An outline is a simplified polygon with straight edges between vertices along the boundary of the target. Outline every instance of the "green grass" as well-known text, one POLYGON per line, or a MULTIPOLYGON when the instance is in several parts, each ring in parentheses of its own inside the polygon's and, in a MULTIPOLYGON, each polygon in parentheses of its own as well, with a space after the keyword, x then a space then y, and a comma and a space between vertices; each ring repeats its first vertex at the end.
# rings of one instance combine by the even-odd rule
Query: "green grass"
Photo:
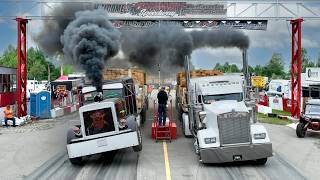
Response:
POLYGON ((273 108, 272 113, 274 114, 287 116, 291 116, 291 112, 282 111, 278 110, 274 110, 273 108))
MULTIPOLYGON (((266 115, 259 113, 257 113, 257 118, 258 122, 273 124, 282 125, 286 125, 292 123, 290 120, 284 119, 280 119, 276 117, 275 118, 271 117, 269 117, 266 115)), ((276 114, 282 115, 286 114, 288 112, 284 112, 275 110, 275 112, 281 112, 279 113, 275 113, 276 114), (282 114, 283 112, 284 114, 282 114)), ((273 112, 274 114, 274 110, 273 112)))

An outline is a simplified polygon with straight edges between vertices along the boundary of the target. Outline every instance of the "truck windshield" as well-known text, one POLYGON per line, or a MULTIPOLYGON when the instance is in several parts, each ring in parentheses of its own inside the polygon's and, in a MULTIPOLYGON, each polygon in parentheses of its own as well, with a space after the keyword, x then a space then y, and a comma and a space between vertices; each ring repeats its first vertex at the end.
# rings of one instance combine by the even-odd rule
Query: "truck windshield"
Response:
POLYGON ((104 99, 111 98, 121 98, 122 96, 122 89, 104 89, 103 91, 103 95, 104 99))
POLYGON ((314 105, 308 104, 310 105, 306 105, 305 112, 305 114, 315 114, 319 115, 320 113, 320 105, 314 105))
MULTIPOLYGON (((104 89, 103 92, 103 99, 116 98, 121 98, 122 96, 122 89, 104 89)), ((97 93, 96 91, 91 91, 93 92, 89 92, 84 94, 85 102, 92 102, 94 101, 94 97, 95 97, 97 93)))
POLYGON ((239 102, 240 101, 242 101, 243 97, 242 98, 242 93, 231 93, 233 94, 228 94, 212 95, 207 95, 203 96, 203 99, 204 103, 209 104, 216 101, 227 100, 235 100, 239 102))

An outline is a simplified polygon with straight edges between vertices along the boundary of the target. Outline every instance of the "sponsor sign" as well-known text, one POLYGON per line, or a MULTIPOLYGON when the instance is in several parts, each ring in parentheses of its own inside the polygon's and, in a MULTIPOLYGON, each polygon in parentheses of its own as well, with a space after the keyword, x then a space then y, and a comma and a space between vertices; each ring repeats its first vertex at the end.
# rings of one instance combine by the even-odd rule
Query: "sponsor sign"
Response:
POLYGON ((306 80, 311 81, 320 81, 320 68, 306 68, 306 73, 307 75, 306 80))
POLYGON ((281 97, 273 96, 269 96, 269 107, 271 107, 273 109, 279 110, 283 111, 283 102, 281 97))
POLYGON ((200 2, 196 1, 182 2, 137 2, 133 3, 127 2, 119 2, 101 1, 103 2, 93 3, 94 9, 102 9, 107 11, 114 26, 118 28, 126 28, 130 29, 135 28, 148 28, 154 26, 160 26, 167 23, 174 24, 187 28, 228 28, 237 29, 260 30, 267 30, 267 20, 225 20, 227 17, 227 3, 219 2, 200 2), (218 18, 224 19, 219 21, 218 18))
POLYGON ((200 3, 195 1, 193 2, 146 2, 124 3, 113 3, 106 1, 103 3, 98 3, 94 4, 95 8, 103 9, 107 11, 111 17, 118 16, 122 17, 126 15, 132 17, 132 16, 141 17, 174 17, 193 16, 197 15, 210 17, 225 16, 227 15, 227 7, 226 3, 200 3))
POLYGON ((251 77, 252 85, 253 87, 264 88, 266 84, 266 80, 265 77, 259 76, 253 76, 251 77))
POLYGON ((267 28, 267 21, 265 20, 253 21, 249 24, 245 21, 223 20, 197 20, 146 20, 148 19, 142 20, 133 20, 117 19, 113 19, 115 20, 111 20, 111 21, 116 28, 126 28, 130 29, 135 28, 149 28, 155 26, 159 26, 168 24, 181 26, 185 28, 201 28, 222 29, 226 29, 230 28, 235 29, 259 30, 266 30, 267 28))

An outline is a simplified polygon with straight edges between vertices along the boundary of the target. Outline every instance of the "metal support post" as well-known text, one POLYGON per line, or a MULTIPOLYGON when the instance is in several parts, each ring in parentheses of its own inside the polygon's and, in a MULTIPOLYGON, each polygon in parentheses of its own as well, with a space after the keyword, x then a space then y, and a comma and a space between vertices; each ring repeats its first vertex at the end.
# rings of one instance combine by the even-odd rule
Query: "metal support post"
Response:
POLYGON ((301 109, 300 111, 301 103, 301 25, 303 21, 302 17, 299 19, 291 20, 290 22, 292 25, 292 52, 291 73, 291 113, 293 117, 300 118, 301 109))
POLYGON ((17 96, 17 117, 19 118, 22 116, 26 116, 27 114, 27 98, 26 94, 27 88, 27 60, 26 39, 26 35, 28 19, 18 18, 16 18, 17 24, 18 35, 17 46, 17 96))

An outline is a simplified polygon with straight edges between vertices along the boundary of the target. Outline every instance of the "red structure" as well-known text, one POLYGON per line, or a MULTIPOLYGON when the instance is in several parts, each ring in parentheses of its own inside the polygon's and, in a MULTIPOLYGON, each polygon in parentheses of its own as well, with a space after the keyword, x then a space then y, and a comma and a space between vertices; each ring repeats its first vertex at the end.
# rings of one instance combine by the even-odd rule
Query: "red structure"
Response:
POLYGON ((27 115, 27 97, 26 93, 27 89, 27 67, 26 61, 27 63, 26 36, 26 31, 27 27, 28 19, 18 18, 16 18, 17 23, 18 37, 17 44, 18 42, 17 51, 17 102, 17 115, 18 119, 19 117, 27 115))
POLYGON ((1 67, 0 65, 0 108, 9 105, 14 105, 16 101, 16 95, 15 84, 17 69, 15 68, 1 67))
POLYGON ((299 19, 291 20, 290 22, 292 25, 292 52, 291 73, 291 82, 292 86, 291 97, 291 113, 293 117, 300 118, 301 97, 301 25, 303 21, 302 17, 299 19))
POLYGON ((159 126, 158 121, 158 112, 156 107, 156 103, 154 100, 154 117, 152 125, 152 140, 153 138, 156 142, 160 140, 167 140, 171 142, 172 139, 176 139, 177 137, 177 129, 176 124, 177 123, 173 122, 173 114, 172 101, 170 101, 170 110, 167 110, 167 116, 169 120, 168 122, 167 120, 165 126, 159 126))

